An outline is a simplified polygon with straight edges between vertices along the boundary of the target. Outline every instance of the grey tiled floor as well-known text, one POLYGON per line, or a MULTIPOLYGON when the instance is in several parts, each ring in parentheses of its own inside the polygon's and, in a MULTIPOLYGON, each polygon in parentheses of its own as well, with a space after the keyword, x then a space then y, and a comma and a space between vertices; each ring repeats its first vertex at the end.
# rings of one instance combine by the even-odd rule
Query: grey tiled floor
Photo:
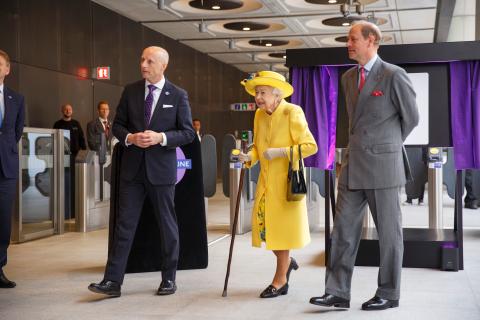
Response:
MULTIPOLYGON (((428 269, 404 268, 402 278, 402 295, 399 308, 378 312, 365 312, 360 310, 361 303, 370 298, 375 293, 377 271, 376 267, 356 267, 353 279, 351 308, 347 311, 321 308, 308 304, 309 297, 323 294, 324 268, 324 234, 320 232, 312 233, 312 243, 303 249, 291 252, 300 264, 300 269, 292 274, 289 295, 274 299, 259 299, 258 294, 270 283, 275 267, 273 254, 262 249, 253 249, 250 244, 250 234, 237 236, 228 293, 228 298, 221 297, 228 254, 229 238, 218 241, 209 247, 209 269, 180 271, 177 276, 178 292, 172 296, 161 297, 153 295, 160 281, 160 273, 127 274, 122 290, 122 297, 117 299, 105 299, 88 291, 87 284, 101 279, 106 258, 107 230, 86 233, 70 233, 12 246, 9 250, 9 263, 5 269, 7 275, 17 282, 18 286, 12 290, 0 289, 0 320, 21 319, 190 319, 349 319, 440 319, 462 320, 467 319, 480 319, 480 228, 480 210, 464 210, 465 220, 470 224, 465 232, 465 270, 458 272, 445 272, 428 269)), ((228 200, 221 195, 209 201, 209 241, 221 238, 227 232, 228 214, 228 200)), ((424 223, 419 217, 429 210, 425 207, 409 206, 403 208, 405 220, 413 225, 424 223)))

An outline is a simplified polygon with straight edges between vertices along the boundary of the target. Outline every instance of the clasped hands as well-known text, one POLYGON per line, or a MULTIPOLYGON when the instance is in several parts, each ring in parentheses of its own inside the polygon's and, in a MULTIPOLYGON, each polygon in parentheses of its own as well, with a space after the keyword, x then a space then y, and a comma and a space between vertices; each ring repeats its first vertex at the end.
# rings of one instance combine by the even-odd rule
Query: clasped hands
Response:
POLYGON ((163 141, 163 136, 161 133, 150 130, 145 130, 147 131, 130 134, 127 139, 129 143, 133 144, 141 148, 146 148, 157 144, 161 144, 163 141))
MULTIPOLYGON (((269 148, 264 151, 263 155, 265 159, 270 160, 277 158, 282 158, 287 156, 285 149, 286 148, 269 148)), ((240 162, 249 162, 252 160, 251 159, 250 155, 244 153, 240 153, 239 158, 240 162)))

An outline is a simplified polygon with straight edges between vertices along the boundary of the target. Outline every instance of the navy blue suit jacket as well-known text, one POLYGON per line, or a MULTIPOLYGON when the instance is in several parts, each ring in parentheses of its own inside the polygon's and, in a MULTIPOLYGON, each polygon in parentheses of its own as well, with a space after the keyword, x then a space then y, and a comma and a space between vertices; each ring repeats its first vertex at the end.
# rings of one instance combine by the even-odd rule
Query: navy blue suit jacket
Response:
POLYGON ((19 163, 18 150, 18 142, 21 138, 23 132, 25 112, 24 102, 24 98, 23 96, 4 86, 4 101, 5 111, 2 125, 0 129, 0 169, 6 178, 18 178, 19 163))
POLYGON ((177 167, 176 158, 176 147, 192 142, 196 134, 192 127, 191 112, 186 91, 166 80, 148 127, 144 123, 145 79, 125 86, 118 106, 112 129, 114 135, 125 147, 125 140, 128 133, 135 133, 150 130, 157 132, 164 132, 167 138, 167 146, 156 145, 146 148, 140 148, 134 145, 127 146, 123 152, 120 173, 121 178, 130 181, 134 179, 142 162, 144 162, 147 177, 150 183, 157 185, 175 184, 177 167))

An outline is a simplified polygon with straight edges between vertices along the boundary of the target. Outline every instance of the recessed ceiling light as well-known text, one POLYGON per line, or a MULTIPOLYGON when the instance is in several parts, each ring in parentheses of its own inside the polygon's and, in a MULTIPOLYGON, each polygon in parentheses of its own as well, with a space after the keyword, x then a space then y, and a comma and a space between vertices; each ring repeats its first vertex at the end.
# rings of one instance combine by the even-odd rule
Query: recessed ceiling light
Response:
POLYGON ((285 55, 283 55, 283 59, 286 59, 287 56, 285 55))
POLYGON ((254 46, 265 47, 272 47, 285 46, 289 44, 289 41, 285 40, 267 39, 260 39, 256 40, 252 40, 248 41, 249 44, 254 46))
POLYGON ((223 24, 223 27, 226 29, 236 31, 257 31, 266 30, 270 28, 270 24, 266 23, 262 23, 249 21, 237 21, 235 22, 231 22, 223 24))
POLYGON ((337 3, 337 0, 328 0, 328 3, 333 4, 337 3))
POLYGON ((219 10, 222 8, 218 5, 215 5, 211 7, 213 10, 219 10))
POLYGON ((350 26, 350 23, 348 22, 344 22, 343 21, 342 26, 350 26))

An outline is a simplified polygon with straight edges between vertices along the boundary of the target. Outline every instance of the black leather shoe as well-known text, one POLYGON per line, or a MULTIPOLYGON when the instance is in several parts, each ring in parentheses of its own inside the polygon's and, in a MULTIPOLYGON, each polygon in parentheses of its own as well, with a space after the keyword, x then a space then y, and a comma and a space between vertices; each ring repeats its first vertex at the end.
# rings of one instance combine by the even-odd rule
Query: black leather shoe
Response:
POLYGON ((313 304, 321 306, 343 308, 349 308, 350 306, 350 301, 346 299, 329 294, 324 294, 323 296, 319 297, 313 297, 310 299, 310 303, 313 304))
POLYGON ((12 281, 9 280, 5 275, 1 269, 0 272, 0 288, 14 288, 16 285, 16 283, 12 281))
POLYGON ((466 202, 464 206, 465 208, 472 209, 478 209, 478 205, 476 201, 472 201, 470 202, 466 202))
POLYGON ((157 295, 167 295, 174 294, 176 291, 177 287, 175 281, 171 280, 162 280, 162 281, 157 291, 157 295))
POLYGON ((292 256, 291 259, 290 264, 288 270, 286 274, 287 284, 289 281, 290 274, 292 270, 297 270, 299 267, 296 261, 292 256))
POLYGON ((88 287, 89 290, 95 293, 103 294, 108 295, 114 297, 119 297, 121 294, 121 285, 118 283, 113 281, 107 280, 103 280, 99 283, 91 283, 88 287))
POLYGON ((366 311, 375 310, 384 310, 390 308, 394 308, 399 306, 399 300, 392 300, 384 299, 376 296, 374 297, 368 301, 362 304, 362 310, 368 310, 366 311))
POLYGON ((273 286, 274 285, 270 285, 260 294, 260 298, 272 298, 277 297, 281 295, 287 295, 289 286, 287 282, 285 285, 278 289, 273 286))

